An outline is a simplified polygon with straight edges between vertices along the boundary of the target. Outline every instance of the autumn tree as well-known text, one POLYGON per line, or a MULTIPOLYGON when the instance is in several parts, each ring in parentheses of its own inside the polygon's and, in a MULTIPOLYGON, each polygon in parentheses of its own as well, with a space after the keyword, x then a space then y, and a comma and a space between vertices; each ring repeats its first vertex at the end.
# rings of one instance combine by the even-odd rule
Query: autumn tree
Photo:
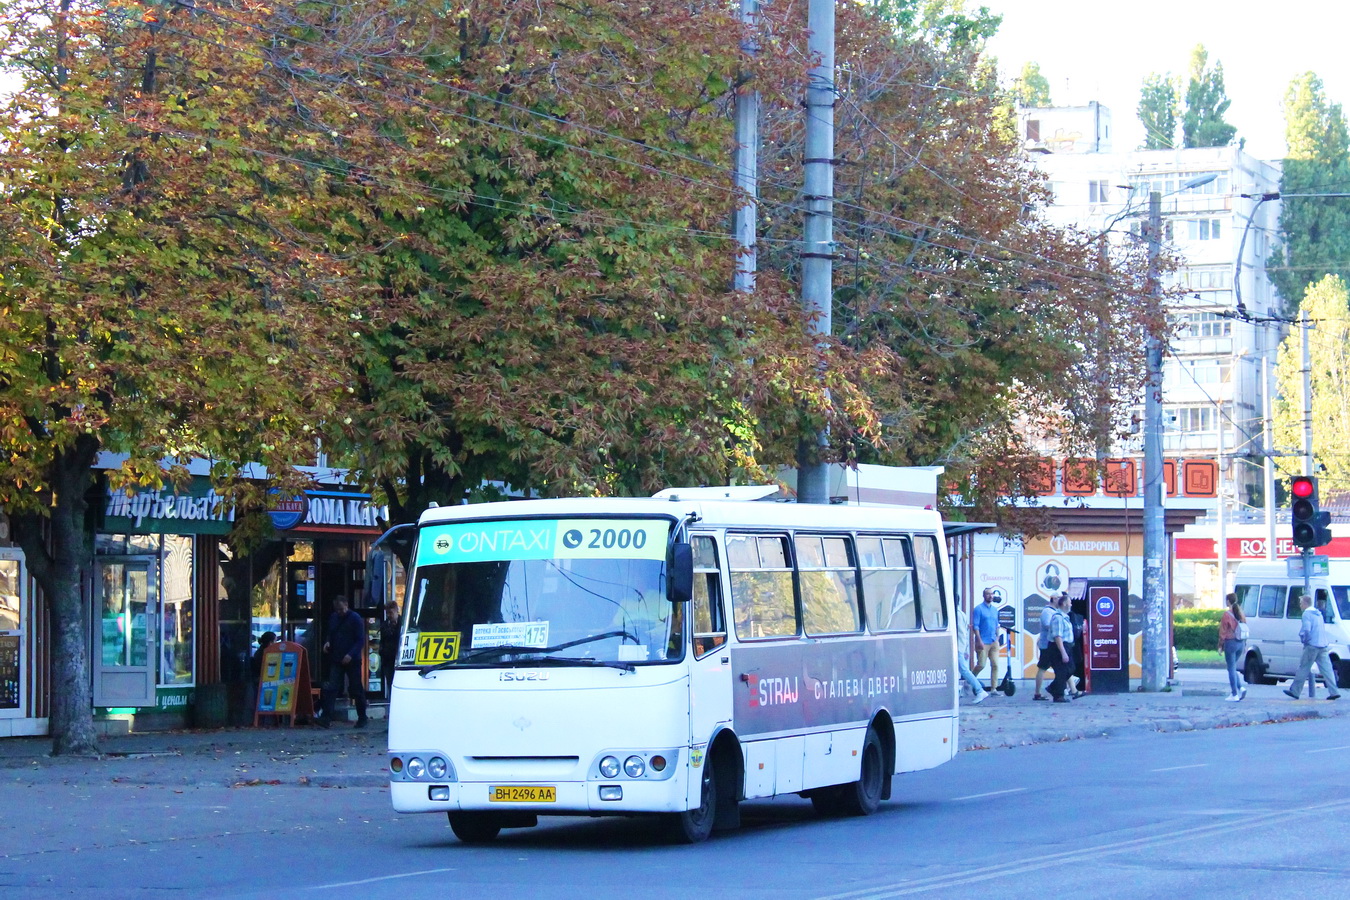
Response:
POLYGON ((359 116, 322 123, 331 102, 321 86, 295 70, 286 48, 260 40, 272 12, 266 7, 235 3, 224 18, 210 5, 87 4, 76 0, 18 0, 7 5, 0 21, 0 64, 18 85, 0 101, 0 502, 51 611, 51 732, 55 753, 89 753, 95 748, 88 665, 88 612, 80 588, 90 569, 99 453, 124 455, 113 484, 153 485, 185 474, 160 462, 210 455, 219 481, 237 485, 241 504, 258 504, 264 486, 237 478, 242 462, 259 462, 279 477, 313 456, 315 428, 332 416, 344 366, 336 349, 363 304, 362 292, 328 244, 359 211, 343 204, 331 189, 343 174, 288 161, 365 133, 359 116))
MULTIPOLYGON (((722 483, 759 474, 762 431, 787 431, 781 410, 812 409, 844 435, 866 426, 848 382, 838 384, 830 407, 815 379, 819 358, 788 284, 767 274, 752 297, 730 291, 736 251, 726 222, 738 199, 732 186, 730 106, 738 78, 754 77, 764 91, 788 77, 770 52, 759 63, 742 57, 736 37, 742 27, 730 7, 597 2, 579 10, 568 3, 478 3, 447 23, 431 9, 398 25, 387 45, 401 50, 376 58, 324 57, 324 46, 301 46, 311 65, 326 73, 360 67, 372 91, 409 98, 401 107, 387 106, 384 127, 405 144, 361 191, 371 210, 362 244, 382 247, 359 262, 380 289, 380 302, 364 317, 344 440, 329 447, 387 499, 395 521, 413 520, 430 502, 446 504, 492 495, 493 483, 534 494, 645 493, 672 483, 722 483), (417 187, 417 196, 379 190, 390 169, 417 187)), ((760 38, 765 48, 802 30, 766 15, 760 38)))
MULTIPOLYGON (((1047 199, 1046 188, 1021 155, 1014 136, 997 126, 1001 95, 981 50, 998 22, 976 16, 962 19, 955 6, 929 5, 929 15, 901 21, 858 6, 838 9, 836 136, 836 238, 839 242, 833 340, 863 364, 857 374, 881 426, 876 438, 847 442, 839 457, 895 465, 943 464, 981 516, 1002 517, 1008 497, 1024 493, 1038 447, 1051 440, 1066 452, 1091 454, 1101 440, 1113 440, 1140 385, 1142 334, 1165 326, 1146 317, 1140 250, 1108 251, 1109 272, 1099 265, 1100 239, 1053 228, 1029 210, 1047 199)), ((786 173, 803 153, 801 108, 787 102, 767 114, 763 188, 766 198, 766 266, 791 274, 797 265, 790 237, 800 232, 795 186, 786 173)))
POLYGON ((1176 146, 1178 115, 1178 89, 1175 79, 1169 74, 1152 73, 1143 82, 1137 114, 1145 132, 1143 148, 1147 150, 1172 149, 1176 146))
POLYGON ((1308 71, 1291 81, 1284 99, 1287 154, 1282 166, 1280 223, 1281 245, 1273 251, 1267 268, 1271 278, 1286 303, 1296 304, 1308 288, 1330 274, 1338 275, 1342 281, 1350 280, 1350 197, 1325 195, 1345 194, 1350 186, 1350 135, 1341 104, 1332 102, 1326 95, 1321 78, 1308 71))
MULTIPOLYGON (((1345 281, 1335 275, 1326 275, 1307 289, 1301 307, 1312 327, 1308 334, 1309 344, 1314 461, 1326 468, 1322 473, 1322 490, 1350 491, 1350 456, 1344 451, 1350 440, 1350 296, 1345 281)), ((1276 371, 1278 394, 1273 405, 1273 438, 1276 446, 1301 449, 1304 445, 1304 408, 1302 351, 1303 325, 1291 328, 1280 348, 1276 371)))
POLYGON ((1197 45, 1192 51, 1181 119, 1183 146, 1188 148, 1225 146, 1233 142, 1237 129, 1224 119, 1231 102, 1226 95, 1222 63, 1217 61, 1210 67, 1208 53, 1203 45, 1197 45))

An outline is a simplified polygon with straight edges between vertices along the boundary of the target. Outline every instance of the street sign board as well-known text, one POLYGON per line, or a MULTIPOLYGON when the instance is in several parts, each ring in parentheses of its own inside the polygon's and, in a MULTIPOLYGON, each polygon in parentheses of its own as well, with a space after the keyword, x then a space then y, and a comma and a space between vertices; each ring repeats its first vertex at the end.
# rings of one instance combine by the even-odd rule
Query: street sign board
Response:
MULTIPOLYGON (((1309 564, 1307 573, 1309 577, 1324 576, 1329 575, 1329 556, 1323 555, 1311 555, 1306 558, 1309 564)), ((1304 557, 1299 556, 1286 558, 1288 578, 1304 578, 1304 557)))

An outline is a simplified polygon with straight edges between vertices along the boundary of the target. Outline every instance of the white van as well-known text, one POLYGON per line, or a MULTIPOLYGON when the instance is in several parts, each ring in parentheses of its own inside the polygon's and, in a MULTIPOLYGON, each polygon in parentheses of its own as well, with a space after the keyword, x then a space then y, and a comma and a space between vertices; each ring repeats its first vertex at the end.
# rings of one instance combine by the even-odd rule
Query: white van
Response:
MULTIPOLYGON (((1299 601, 1304 585, 1302 577, 1290 577, 1284 560, 1274 563, 1242 563, 1237 570, 1235 592, 1242 606, 1250 632, 1243 664, 1244 679, 1251 684, 1272 684, 1291 677, 1297 669, 1302 650, 1299 634, 1302 609, 1299 601)), ((1350 572, 1344 563, 1332 564, 1330 576, 1316 576, 1309 579, 1315 603, 1328 623, 1329 654, 1336 671, 1339 687, 1350 687, 1350 572)))

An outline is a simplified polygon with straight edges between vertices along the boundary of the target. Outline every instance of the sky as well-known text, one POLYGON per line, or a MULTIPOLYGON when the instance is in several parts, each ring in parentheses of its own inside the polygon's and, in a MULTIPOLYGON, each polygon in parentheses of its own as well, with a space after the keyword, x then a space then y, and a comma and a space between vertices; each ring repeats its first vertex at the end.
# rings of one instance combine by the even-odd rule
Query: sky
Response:
POLYGON ((1004 20, 989 47, 1007 84, 1018 75, 1026 61, 1037 62, 1048 80, 1054 105, 1083 105, 1094 99, 1111 109, 1115 151, 1134 149, 1142 142, 1143 130, 1136 115, 1141 83, 1152 72, 1186 76, 1192 47, 1203 42, 1213 63, 1222 61, 1227 94, 1232 102, 1226 117, 1253 156, 1276 160, 1284 155, 1283 95, 1292 79, 1310 69, 1322 78, 1328 98, 1350 109, 1350 5, 1343 0, 1287 0, 1279 4, 1216 3, 1211 0, 1133 0, 1127 3, 1107 3, 1096 0, 967 0, 968 7, 986 6, 1004 20))

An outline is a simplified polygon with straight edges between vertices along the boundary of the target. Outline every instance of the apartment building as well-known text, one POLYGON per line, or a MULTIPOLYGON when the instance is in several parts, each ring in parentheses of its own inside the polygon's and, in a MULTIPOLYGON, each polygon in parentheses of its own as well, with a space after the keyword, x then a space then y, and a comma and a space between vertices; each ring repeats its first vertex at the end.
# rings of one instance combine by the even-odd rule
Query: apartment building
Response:
MULTIPOLYGON (((1198 527, 1213 527, 1221 504, 1227 523, 1264 521, 1263 428, 1276 355, 1286 327, 1269 319, 1285 311, 1264 270, 1277 233, 1280 201, 1254 199, 1279 190, 1280 164, 1253 158, 1239 146, 1166 150, 1117 149, 1112 142, 1112 111, 1096 102, 1081 106, 1020 109, 1018 122, 1028 159, 1046 176, 1054 198, 1044 212, 1053 223, 1109 235, 1114 242, 1140 240, 1151 191, 1162 193, 1163 241, 1182 261, 1171 282, 1184 288, 1184 296, 1169 310, 1175 327, 1163 360, 1163 451, 1169 460, 1214 460, 1217 464, 1216 497, 1200 501, 1210 512, 1198 527)), ((1178 596, 1211 593, 1215 586, 1203 583, 1218 573, 1177 569, 1173 589, 1178 596)), ((1137 458, 1142 455, 1142 431, 1116 449, 1116 456, 1137 458)))

